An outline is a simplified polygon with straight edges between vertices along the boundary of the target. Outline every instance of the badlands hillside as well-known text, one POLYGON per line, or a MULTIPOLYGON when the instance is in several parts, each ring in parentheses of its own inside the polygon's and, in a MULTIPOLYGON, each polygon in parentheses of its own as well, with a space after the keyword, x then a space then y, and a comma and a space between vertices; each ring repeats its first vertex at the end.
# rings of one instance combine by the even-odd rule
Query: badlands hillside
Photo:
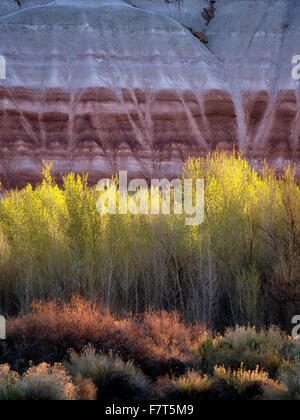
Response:
POLYGON ((0 0, 0 54, 6 59, 6 79, 0 80, 0 178, 5 187, 22 186, 39 180, 43 159, 54 163, 54 172, 58 176, 68 171, 88 172, 91 181, 96 182, 101 176, 114 174, 120 169, 127 169, 131 176, 155 177, 160 176, 174 177, 181 172, 182 162, 190 155, 204 155, 216 147, 231 151, 234 146, 243 151, 254 167, 259 167, 265 158, 280 172, 286 164, 296 164, 300 176, 300 81, 292 77, 293 57, 300 54, 300 0, 218 0, 213 4, 206 0, 20 0, 20 7, 16 0, 0 0), (212 11, 208 20, 205 10, 212 11))

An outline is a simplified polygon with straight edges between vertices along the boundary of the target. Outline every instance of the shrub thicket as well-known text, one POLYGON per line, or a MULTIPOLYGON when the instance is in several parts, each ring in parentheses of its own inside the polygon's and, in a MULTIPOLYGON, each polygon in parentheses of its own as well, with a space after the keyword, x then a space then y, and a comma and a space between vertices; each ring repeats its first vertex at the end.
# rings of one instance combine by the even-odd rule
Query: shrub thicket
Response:
POLYGON ((160 310, 178 310, 189 320, 201 321, 211 327, 220 328, 237 325, 275 324, 289 329, 292 317, 300 308, 300 190, 292 169, 287 169, 282 177, 277 177, 266 165, 260 173, 252 169, 243 157, 235 153, 229 155, 222 152, 217 152, 204 159, 190 159, 182 171, 185 178, 203 178, 205 182, 205 222, 200 226, 186 226, 184 215, 159 216, 143 215, 99 215, 95 206, 99 195, 95 187, 89 187, 86 176, 78 177, 71 173, 65 176, 62 189, 52 179, 49 165, 44 170, 44 181, 35 188, 29 185, 24 190, 6 192, 0 204, 0 311, 7 313, 27 312, 33 300, 55 298, 67 301, 74 295, 81 295, 86 298, 98 298, 108 307, 139 313, 149 307, 160 310))
POLYGON ((139 367, 149 376, 153 378, 173 372, 182 373, 185 369, 185 364, 194 359, 194 353, 200 341, 206 338, 207 334, 200 325, 188 325, 182 321, 177 313, 155 312, 148 312, 137 318, 129 316, 121 318, 115 317, 106 309, 79 298, 73 298, 70 303, 59 305, 56 301, 45 303, 34 303, 32 312, 22 317, 8 320, 7 329, 7 339, 5 343, 0 341, 0 363, 8 363, 16 370, 21 372, 26 370, 31 360, 36 364, 44 362, 51 364, 63 361, 67 356, 70 348, 79 353, 90 343, 99 351, 107 354, 111 351, 121 356, 123 360, 128 361, 134 360, 135 364, 139 367))
POLYGON ((275 327, 270 327, 268 330, 258 331, 254 328, 236 327, 238 328, 227 330, 223 336, 220 335, 212 339, 210 338, 201 342, 196 352, 201 369, 207 373, 212 373, 215 365, 225 366, 227 368, 238 369, 242 363, 247 369, 254 370, 258 365, 265 370, 269 374, 271 378, 275 378, 278 374, 279 370, 287 359, 295 362, 300 355, 300 347, 299 342, 289 337, 284 333, 275 327))
POLYGON ((8 321, 7 341, 0 343, 0 400, 31 399, 37 400, 74 399, 78 400, 141 398, 215 400, 277 399, 296 400, 300 398, 300 380, 299 376, 300 342, 293 339, 275 327, 263 330, 248 327, 228 329, 223 336, 204 330, 201 326, 184 323, 176 313, 158 312, 152 311, 138 317, 115 317, 107 310, 76 297, 69 304, 59 305, 54 302, 34 304, 33 313, 8 321))

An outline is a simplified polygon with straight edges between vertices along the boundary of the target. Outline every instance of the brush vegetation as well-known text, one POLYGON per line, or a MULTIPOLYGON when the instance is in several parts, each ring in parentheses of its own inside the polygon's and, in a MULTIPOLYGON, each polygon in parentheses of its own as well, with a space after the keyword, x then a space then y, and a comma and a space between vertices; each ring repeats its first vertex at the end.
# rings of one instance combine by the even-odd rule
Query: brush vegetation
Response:
POLYGON ((45 165, 43 182, 34 188, 30 185, 21 190, 5 192, 0 207, 0 312, 8 314, 27 313, 34 300, 57 299, 67 302, 74 294, 99 301, 111 309, 120 309, 137 314, 150 307, 156 310, 179 311, 188 321, 200 321, 211 327, 221 329, 238 324, 266 325, 275 324, 288 329, 292 318, 297 312, 300 302, 300 189, 293 170, 289 168, 279 177, 266 165, 260 172, 254 171, 241 155, 217 152, 204 159, 190 159, 183 169, 183 178, 205 179, 205 222, 199 226, 186 226, 184 215, 100 215, 95 206, 100 193, 88 185, 87 176, 75 176, 72 172, 63 178, 63 185, 59 187, 51 175, 51 165, 45 165))
POLYGON ((300 400, 300 342, 293 339, 276 327, 259 330, 253 327, 238 327, 227 330, 223 335, 217 334, 199 324, 186 323, 178 313, 157 312, 151 311, 137 317, 130 315, 117 317, 104 308, 79 298, 73 298, 69 304, 60 304, 56 302, 36 303, 31 312, 25 316, 9 319, 6 342, 0 342, 0 400, 124 400, 128 399, 155 400, 296 400, 300 400))
POLYGON ((183 170, 182 178, 205 180, 205 222, 199 226, 187 226, 185 215, 99 215, 96 205, 100 193, 89 185, 87 175, 66 174, 59 186, 51 175, 51 165, 45 165, 43 182, 35 187, 29 185, 24 189, 4 192, 0 205, 0 313, 7 315, 7 339, 0 342, 0 400, 99 400, 103 399, 246 400, 300 400, 300 342, 289 337, 292 317, 300 312, 300 187, 293 170, 289 168, 279 177, 265 164, 262 170, 256 172, 240 154, 217 152, 202 159, 190 158, 183 170))

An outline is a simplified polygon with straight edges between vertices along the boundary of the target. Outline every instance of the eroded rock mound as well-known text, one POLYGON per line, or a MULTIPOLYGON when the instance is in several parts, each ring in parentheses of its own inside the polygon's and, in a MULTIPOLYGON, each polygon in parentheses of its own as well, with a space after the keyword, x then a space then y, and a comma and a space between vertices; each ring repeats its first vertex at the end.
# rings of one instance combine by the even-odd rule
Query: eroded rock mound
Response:
POLYGON ((235 146, 242 149, 256 166, 266 157, 281 171, 286 163, 300 162, 299 82, 291 77, 292 57, 300 53, 297 49, 300 39, 300 4, 283 0, 217 0, 214 15, 207 26, 202 16, 204 8, 209 8, 210 1, 186 0, 21 0, 21 10, 15 0, 2 0, 0 8, 0 55, 5 56, 7 79, 0 81, 0 172, 3 183, 8 187, 38 180, 43 159, 53 161, 56 174, 61 175, 69 170, 89 172, 91 182, 126 168, 132 176, 175 176, 180 172, 182 163, 188 155, 202 155, 218 147, 230 150, 235 146), (202 32, 208 41, 204 46, 191 32, 202 32))

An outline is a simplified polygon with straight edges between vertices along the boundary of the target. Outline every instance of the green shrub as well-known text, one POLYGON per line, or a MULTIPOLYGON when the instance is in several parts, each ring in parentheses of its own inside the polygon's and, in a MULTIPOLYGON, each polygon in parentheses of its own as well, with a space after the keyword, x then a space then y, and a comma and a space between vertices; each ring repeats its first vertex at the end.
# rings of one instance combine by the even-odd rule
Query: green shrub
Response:
POLYGON ((214 339, 209 339, 201 343, 198 347, 196 354, 198 358, 201 369, 208 373, 212 373, 215 365, 224 366, 231 369, 238 369, 242 363, 249 369, 254 370, 258 366, 268 372, 271 378, 276 378, 280 366, 295 352, 296 342, 283 333, 277 328, 273 327, 259 332, 253 327, 237 327, 235 330, 229 329, 224 336, 219 336, 214 339))

